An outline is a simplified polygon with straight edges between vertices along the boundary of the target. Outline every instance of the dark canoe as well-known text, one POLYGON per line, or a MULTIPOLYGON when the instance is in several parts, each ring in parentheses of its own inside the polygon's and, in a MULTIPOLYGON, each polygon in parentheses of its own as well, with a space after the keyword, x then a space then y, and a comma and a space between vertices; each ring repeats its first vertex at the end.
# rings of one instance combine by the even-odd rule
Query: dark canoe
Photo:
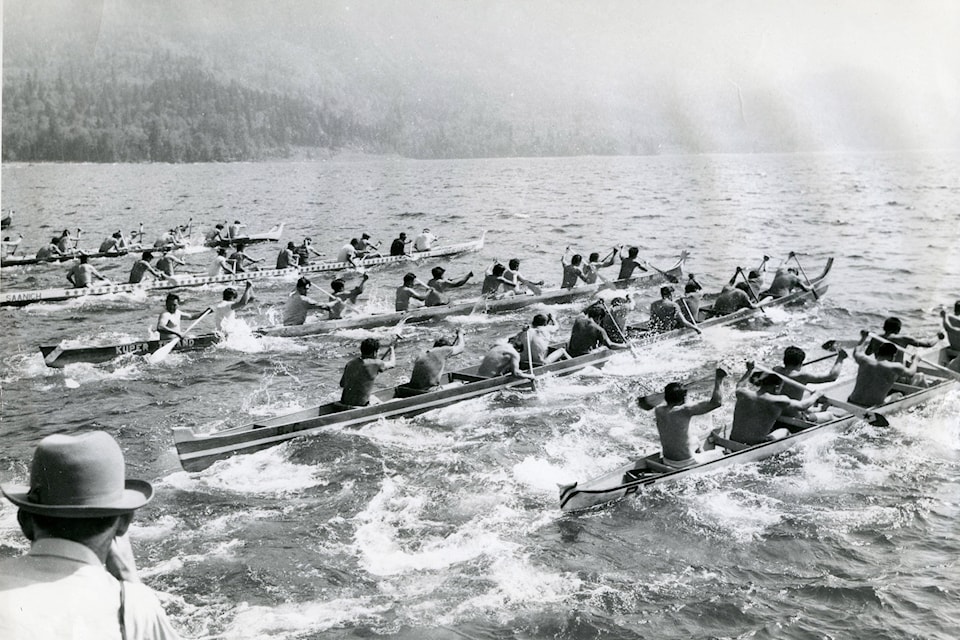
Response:
MULTIPOLYGON (((724 316, 714 316, 699 322, 697 326, 701 329, 735 324, 762 316, 765 310, 770 308, 794 305, 822 297, 828 290, 827 278, 832 268, 834 260, 831 256, 827 261, 820 275, 810 280, 810 284, 816 293, 800 290, 778 298, 765 298, 756 309, 741 309, 724 316)), ((656 332, 648 331, 645 325, 628 325, 627 334, 631 341, 637 344, 642 344, 653 341, 659 342, 668 339, 681 337, 686 335, 691 331, 684 328, 663 332, 656 332)), ((709 303, 716 295, 705 296, 701 311, 710 309, 709 303)))
POLYGON ((455 255, 462 253, 478 251, 483 248, 486 232, 484 230, 479 239, 467 242, 438 247, 425 251, 416 251, 400 256, 385 256, 365 258, 356 260, 352 263, 348 262, 316 262, 299 268, 299 273, 304 275, 314 273, 352 269, 359 267, 363 268, 408 262, 417 262, 422 259, 455 255))
POLYGON ((238 236, 233 238, 220 240, 212 242, 204 242, 204 246, 213 248, 218 247, 226 247, 235 246, 239 244, 247 245, 268 242, 277 242, 282 235, 283 229, 285 223, 280 223, 269 230, 265 232, 243 236, 238 236))
MULTIPOLYGON (((97 364, 109 361, 124 355, 132 354, 147 355, 156 351, 166 344, 166 340, 145 340, 113 345, 83 347, 39 346, 47 367, 61 368, 67 365, 81 362, 97 364)), ((187 337, 174 347, 173 351, 192 351, 205 349, 221 341, 219 334, 211 333, 187 337)))
POLYGON ((682 273, 686 252, 684 252, 673 267, 632 278, 565 289, 550 290, 537 295, 525 294, 489 299, 478 299, 431 307, 421 307, 408 311, 348 317, 334 320, 322 320, 294 326, 263 327, 257 330, 258 334, 279 337, 298 337, 345 329, 372 328, 398 324, 402 320, 406 323, 415 323, 431 321, 447 317, 477 313, 495 313, 512 311, 534 305, 562 304, 606 290, 616 289, 620 290, 637 289, 679 279, 682 273))
MULTIPOLYGON (((150 291, 168 290, 183 287, 236 283, 252 280, 283 277, 294 279, 300 275, 322 271, 333 271, 355 267, 348 263, 320 263, 302 268, 270 269, 247 271, 239 273, 210 276, 176 275, 163 280, 148 280, 134 284, 120 284, 100 285, 82 288, 56 288, 0 293, 0 306, 22 306, 36 302, 58 302, 82 297, 150 291)), ((483 236, 480 240, 442 247, 426 252, 420 252, 407 257, 372 259, 363 264, 382 264, 399 261, 458 254, 467 251, 474 251, 483 247, 483 236)))
POLYGON ((12 225, 12 213, 5 215, 0 218, 0 229, 6 229, 12 225))
MULTIPOLYGON (((380 403, 358 408, 346 408, 336 401, 289 414, 235 427, 209 434, 197 434, 189 427, 173 427, 174 441, 182 467, 188 471, 201 471, 217 461, 236 455, 252 453, 301 436, 312 436, 324 432, 358 426, 384 418, 408 417, 508 388, 529 385, 528 379, 507 375, 491 378, 477 376, 477 366, 445 373, 439 390, 407 396, 407 388, 402 386, 380 390, 374 394, 380 403)), ((601 366, 618 352, 603 348, 586 355, 534 368, 533 373, 538 376, 549 374, 561 375, 569 374, 589 366, 601 366)))
POLYGON ((118 258, 133 254, 139 254, 146 251, 160 252, 164 250, 174 250, 183 248, 187 245, 178 244, 162 248, 151 246, 136 245, 114 252, 86 252, 74 251, 67 254, 42 258, 23 256, 7 256, 0 260, 0 266, 7 267, 32 265, 44 263, 60 263, 74 260, 85 254, 88 258, 118 258))
MULTIPOLYGON (((661 455, 658 451, 590 480, 562 486, 560 490, 560 506, 563 511, 577 511, 609 503, 640 492, 649 486, 715 470, 733 464, 744 464, 773 456, 816 434, 845 427, 859 419, 856 415, 844 414, 829 422, 813 423, 785 419, 779 425, 791 429, 791 435, 782 439, 749 446, 719 438, 717 442, 716 457, 690 467, 680 469, 663 464, 661 455)), ((893 390, 903 393, 901 397, 870 409, 874 414, 887 415, 923 403, 960 386, 955 378, 943 377, 943 373, 934 369, 921 367, 921 371, 936 383, 926 388, 896 383, 893 390)), ((855 375, 827 385, 816 385, 827 397, 841 402, 847 399, 855 381, 855 375)), ((939 364, 945 365, 948 359, 946 348, 929 352, 939 364)), ((710 454, 697 454, 706 458, 710 454)))

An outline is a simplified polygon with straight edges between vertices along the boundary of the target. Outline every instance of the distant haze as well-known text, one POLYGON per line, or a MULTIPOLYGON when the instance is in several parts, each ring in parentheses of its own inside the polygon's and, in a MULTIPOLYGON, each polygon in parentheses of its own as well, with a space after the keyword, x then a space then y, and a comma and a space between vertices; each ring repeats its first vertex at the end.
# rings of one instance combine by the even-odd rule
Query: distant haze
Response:
POLYGON ((254 88, 300 91, 317 99, 344 102, 358 120, 413 119, 441 127, 459 114, 501 119, 520 129, 533 123, 614 139, 643 141, 637 152, 713 151, 718 152, 960 147, 960 2, 914 2, 876 0, 826 1, 453 1, 177 0, 105 0, 101 1, 4 0, 4 73, 45 60, 53 66, 60 57, 109 55, 111 51, 161 48, 198 57, 224 77, 254 88))

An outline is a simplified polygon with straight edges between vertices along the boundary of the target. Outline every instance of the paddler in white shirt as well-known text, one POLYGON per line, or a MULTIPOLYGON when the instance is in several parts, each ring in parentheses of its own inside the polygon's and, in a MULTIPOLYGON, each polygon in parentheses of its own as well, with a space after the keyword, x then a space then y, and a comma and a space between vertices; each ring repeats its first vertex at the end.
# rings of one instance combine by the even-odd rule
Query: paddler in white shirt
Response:
POLYGON ((207 275, 211 277, 228 274, 234 274, 235 272, 233 265, 227 258, 225 247, 219 247, 214 261, 208 269, 207 275))
POLYGON ((243 295, 238 298, 237 290, 232 287, 226 288, 223 293, 222 301, 213 306, 213 318, 215 330, 220 333, 228 333, 224 325, 231 325, 236 318, 236 310, 246 305, 249 301, 251 297, 252 283, 248 280, 245 284, 245 289, 243 295))
POLYGON ((181 324, 182 319, 185 317, 189 320, 195 320, 205 313, 206 310, 192 314, 185 314, 180 308, 180 298, 176 293, 171 293, 166 296, 164 308, 164 311, 159 315, 156 328, 160 336, 161 341, 166 341, 174 338, 183 339, 181 324))

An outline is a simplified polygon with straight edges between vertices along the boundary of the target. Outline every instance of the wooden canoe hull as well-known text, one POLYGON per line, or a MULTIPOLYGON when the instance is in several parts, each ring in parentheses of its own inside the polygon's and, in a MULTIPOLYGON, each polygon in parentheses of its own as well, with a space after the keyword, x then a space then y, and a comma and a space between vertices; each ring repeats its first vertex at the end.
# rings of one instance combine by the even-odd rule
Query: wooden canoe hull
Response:
MULTIPOLYGON (((55 368, 61 368, 67 365, 81 362, 97 364, 110 361, 121 356, 130 354, 147 355, 160 349, 168 341, 156 339, 101 346, 64 348, 57 345, 50 345, 40 346, 41 353, 47 366, 55 368)), ((221 338, 219 334, 212 333, 187 337, 174 347, 173 351, 192 351, 205 349, 219 342, 221 338)))
MULTIPOLYGON (((181 275, 162 280, 150 280, 134 284, 121 284, 103 285, 81 288, 57 288, 1 293, 0 298, 0 306, 21 306, 36 302, 56 302, 92 296, 176 289, 182 287, 237 283, 252 280, 282 277, 293 279, 304 274, 353 268, 348 262, 312 264, 302 268, 268 269, 213 276, 199 276, 181 275)), ((483 245, 483 236, 479 240, 435 249, 430 251, 411 254, 416 259, 444 256, 479 250, 483 245)), ((380 258, 362 263, 367 264, 377 259, 376 264, 386 264, 387 258, 380 258)), ((412 258, 394 257, 393 262, 407 260, 412 258)))
POLYGON ((225 239, 213 242, 204 242, 204 246, 213 248, 220 247, 228 247, 242 244, 246 245, 267 242, 277 242, 282 235, 284 223, 281 223, 266 232, 239 237, 235 237, 231 239, 225 239))
POLYGON ((524 294, 494 299, 479 299, 432 307, 421 307, 404 312, 396 312, 318 321, 292 326, 265 327, 258 330, 258 334, 279 337, 295 337, 313 335, 345 329, 372 328, 397 324, 402 320, 409 324, 431 321, 459 315, 468 315, 475 312, 496 313, 512 311, 534 305, 562 304, 609 289, 637 289, 656 285, 665 282, 668 276, 675 278, 682 276, 684 260, 682 256, 673 267, 660 273, 656 272, 633 278, 566 289, 558 289, 545 292, 540 295, 524 294))
MULTIPOLYGON (((357 408, 344 408, 338 403, 330 403, 206 435, 195 434, 190 428, 178 427, 173 428, 174 441, 182 467, 188 471, 200 471, 219 460, 268 448, 297 437, 312 436, 323 432, 358 426, 384 418, 409 417, 508 388, 529 385, 529 380, 508 375, 491 378, 476 377, 476 367, 447 373, 439 390, 408 397, 397 397, 397 388, 382 389, 375 394, 380 403, 357 408)), ((592 366, 601 366, 618 352, 605 349, 601 349, 586 355, 534 368, 534 375, 564 375, 592 366)))
MULTIPOLYGON (((717 457, 687 468, 664 471, 659 451, 585 482, 566 485, 560 488, 560 506, 563 511, 577 511, 606 504, 641 492, 645 487, 715 470, 733 464, 743 464, 760 460, 776 455, 817 434, 846 427, 859 419, 856 415, 846 414, 828 422, 820 423, 809 423, 808 427, 782 439, 758 444, 736 451, 724 451, 717 457)), ((948 378, 941 378, 937 384, 926 388, 898 385, 894 388, 904 393, 900 398, 871 409, 875 413, 886 415, 920 404, 960 387, 956 381, 948 378)), ((820 389, 829 397, 845 401, 855 378, 847 378, 820 389)))

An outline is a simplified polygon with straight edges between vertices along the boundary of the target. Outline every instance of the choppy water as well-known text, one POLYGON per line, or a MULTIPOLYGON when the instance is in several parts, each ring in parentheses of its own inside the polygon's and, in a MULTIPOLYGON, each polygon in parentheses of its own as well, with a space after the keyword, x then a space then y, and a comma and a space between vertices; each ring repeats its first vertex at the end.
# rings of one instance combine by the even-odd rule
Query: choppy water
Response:
MULTIPOLYGON (((188 635, 234 638, 593 638, 954 638, 960 625, 960 393, 896 416, 883 431, 861 423, 842 433, 822 434, 778 458, 670 485, 607 509, 578 516, 560 516, 555 484, 585 479, 657 447, 652 415, 638 411, 635 396, 672 380, 701 376, 720 361, 738 371, 745 358, 774 362, 784 346, 798 343, 815 356, 822 341, 877 327, 887 313, 900 315, 911 333, 927 336, 936 331, 936 306, 960 297, 960 184, 957 153, 718 156, 437 161, 366 159, 305 163, 205 165, 3 165, 3 207, 17 209, 16 227, 30 248, 63 227, 83 229, 90 246, 119 226, 133 230, 142 221, 149 236, 191 219, 202 228, 239 217, 255 232, 286 220, 284 241, 310 235, 328 255, 364 229, 386 244, 399 232, 429 227, 446 243, 469 240, 489 229, 485 250, 444 262, 450 274, 482 270, 495 258, 522 257, 524 272, 559 282, 559 256, 567 245, 587 253, 634 242, 654 264, 666 267, 682 248, 691 251, 688 267, 708 289, 718 289, 738 265, 753 267, 765 253, 778 262, 793 250, 811 277, 831 255, 837 257, 829 294, 816 305, 770 313, 770 320, 745 329, 708 330, 703 339, 645 349, 638 362, 625 352, 602 370, 547 381, 537 394, 510 392, 449 407, 412 420, 385 421, 232 459, 196 475, 180 471, 169 431, 176 424, 206 430, 314 405, 336 396, 340 369, 366 331, 294 340, 237 337, 203 354, 175 354, 153 367, 134 357, 108 365, 46 369, 36 346, 63 340, 79 343, 143 337, 162 306, 160 296, 129 296, 0 310, 3 329, 0 481, 24 480, 34 443, 45 434, 96 425, 117 435, 127 451, 129 473, 155 482, 159 495, 133 525, 134 542, 146 582, 163 593, 174 622, 188 635)), ((383 386, 405 379, 414 356, 438 334, 465 325, 469 349, 458 361, 473 363, 496 337, 514 332, 528 314, 508 314, 405 329, 397 369, 382 375, 383 386)), ((249 326, 268 323, 291 282, 257 284, 258 301, 243 313, 249 326)), ((61 285, 62 266, 3 271, 4 289, 61 285)), ((387 309, 405 266, 373 270, 366 306, 387 309)), ((25 549, 9 502, 0 507, 0 555, 14 555, 25 549)), ((199 310, 217 300, 220 287, 185 290, 185 307, 199 310)), ((133 260, 104 263, 106 274, 122 281, 133 260)), ((699 424, 723 424, 733 412, 730 402, 699 424)), ((188 253, 190 268, 202 271, 211 254, 188 253)), ((559 307, 566 326, 581 305, 559 307)), ((276 247, 250 249, 273 263, 276 247)), ((415 267, 426 277, 433 262, 415 267)))

